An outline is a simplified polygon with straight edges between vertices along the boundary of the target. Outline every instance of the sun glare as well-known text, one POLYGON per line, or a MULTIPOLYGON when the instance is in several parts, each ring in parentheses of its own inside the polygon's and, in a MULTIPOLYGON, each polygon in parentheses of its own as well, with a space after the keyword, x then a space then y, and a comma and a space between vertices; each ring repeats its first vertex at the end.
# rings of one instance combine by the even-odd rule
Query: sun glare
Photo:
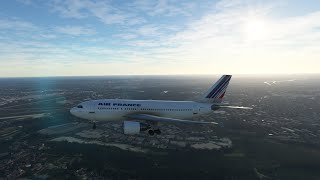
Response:
POLYGON ((248 40, 261 40, 266 38, 267 32, 267 28, 266 23, 263 19, 255 18, 249 18, 246 23, 245 26, 245 30, 246 36, 248 40))

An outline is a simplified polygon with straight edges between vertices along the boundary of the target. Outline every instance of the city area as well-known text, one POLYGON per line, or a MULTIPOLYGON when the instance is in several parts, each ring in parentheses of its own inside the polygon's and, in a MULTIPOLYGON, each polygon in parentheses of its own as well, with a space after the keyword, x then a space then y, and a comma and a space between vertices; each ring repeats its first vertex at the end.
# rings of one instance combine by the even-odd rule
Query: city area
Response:
POLYGON ((110 98, 171 100, 197 100, 219 76, 116 76, 94 77, 16 78, 0 78, 0 179, 15 179, 20 178, 43 179, 169 179, 215 179, 320 179, 320 174, 317 170, 320 164, 320 88, 319 84, 320 76, 315 75, 243 76, 234 76, 225 97, 225 103, 233 105, 252 107, 252 110, 242 109, 218 109, 210 114, 194 119, 218 122, 218 125, 195 125, 171 123, 160 123, 161 135, 150 136, 145 132, 135 135, 124 135, 121 121, 97 123, 97 129, 92 129, 92 123, 72 116, 69 112, 70 108, 85 100, 110 98))

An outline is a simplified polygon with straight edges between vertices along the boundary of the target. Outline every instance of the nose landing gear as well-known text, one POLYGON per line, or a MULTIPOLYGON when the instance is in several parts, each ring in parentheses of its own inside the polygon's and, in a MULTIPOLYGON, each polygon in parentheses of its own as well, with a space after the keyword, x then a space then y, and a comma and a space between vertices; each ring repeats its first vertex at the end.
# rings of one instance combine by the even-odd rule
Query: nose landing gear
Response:
POLYGON ((96 124, 97 123, 93 122, 93 126, 92 129, 96 129, 96 124))

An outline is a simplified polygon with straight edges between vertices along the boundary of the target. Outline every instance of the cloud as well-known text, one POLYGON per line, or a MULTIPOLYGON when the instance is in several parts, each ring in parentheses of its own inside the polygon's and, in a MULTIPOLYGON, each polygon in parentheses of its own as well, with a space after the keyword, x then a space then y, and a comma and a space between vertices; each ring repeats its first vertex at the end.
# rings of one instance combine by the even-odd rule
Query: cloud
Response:
POLYGON ((19 2, 26 5, 30 5, 34 3, 30 0, 16 0, 19 2))
POLYGON ((196 4, 186 2, 166 1, 142 1, 114 3, 115 1, 63 0, 54 0, 51 5, 61 16, 75 19, 63 19, 59 25, 52 24, 40 27, 32 23, 15 18, 7 19, 0 19, 0 59, 6 59, 0 63, 0 74, 5 74, 1 67, 16 67, 12 65, 21 59, 23 68, 33 66, 39 71, 45 71, 45 66, 51 66, 51 74, 60 73, 77 75, 102 75, 106 72, 112 74, 146 74, 191 73, 195 74, 226 73, 280 73, 318 72, 320 53, 320 11, 309 11, 294 15, 284 15, 274 18, 279 6, 285 6, 272 0, 267 2, 261 1, 242 0, 238 1, 224 0, 210 6, 203 2, 196 4), (199 14, 189 17, 190 12, 201 6, 209 6, 199 10, 199 14), (106 26, 95 26, 93 19, 103 22, 106 26), (74 60, 78 60, 75 66, 65 68, 64 64, 74 64, 74 60), (92 23, 87 26, 83 26, 84 21, 85 24, 92 23), (89 66, 93 68, 84 69, 89 66))
POLYGON ((148 22, 147 21, 145 18, 136 16, 137 15, 132 15, 132 18, 129 18, 126 23, 128 26, 137 25, 143 24, 148 22))
POLYGON ((220 0, 222 1, 218 1, 216 4, 216 7, 220 9, 223 8, 232 8, 236 7, 250 4, 254 3, 254 0, 220 0))
POLYGON ((101 1, 79 0, 55 0, 51 4, 54 12, 59 12, 63 17, 80 19, 92 16, 98 18, 102 22, 108 25, 115 24, 123 24, 128 23, 132 25, 138 24, 144 22, 143 17, 138 17, 134 14, 127 11, 124 11, 107 1, 101 1))
POLYGON ((320 11, 316 12, 311 12, 296 16, 276 18, 271 18, 276 4, 267 4, 264 6, 253 6, 252 9, 245 5, 236 3, 218 11, 210 11, 202 17, 187 24, 177 32, 161 36, 164 32, 160 26, 141 26, 137 33, 144 36, 153 34, 158 38, 149 39, 142 39, 134 41, 129 41, 128 44, 134 47, 144 47, 145 53, 139 54, 136 58, 161 62, 167 62, 172 61, 188 66, 193 64, 194 68, 199 69, 204 73, 221 72, 248 73, 263 73, 304 72, 306 71, 317 72, 313 65, 320 56, 320 20, 320 11), (249 34, 246 28, 247 24, 253 24, 255 26, 256 21, 260 21, 264 23, 263 32, 258 32, 263 29, 254 27, 249 32, 254 34, 249 34))
POLYGON ((122 24, 126 22, 129 17, 129 15, 123 12, 119 9, 106 2, 86 2, 88 3, 87 10, 89 11, 96 17, 101 21, 106 24, 122 24))
POLYGON ((139 27, 136 32, 141 35, 144 36, 158 36, 162 33, 159 32, 159 28, 157 26, 153 25, 145 25, 140 27, 139 27))
POLYGON ((48 40, 57 38, 57 36, 53 31, 52 33, 52 29, 45 27, 41 27, 34 24, 30 22, 22 20, 16 18, 13 18, 9 19, 0 19, 0 35, 2 40, 5 40, 10 42, 19 41, 19 39, 48 40))
POLYGON ((50 3, 53 12, 58 12, 62 17, 71 18, 81 19, 85 18, 94 17, 100 21, 108 25, 118 24, 122 25, 125 24, 129 26, 133 25, 142 24, 147 22, 146 18, 143 13, 144 12, 149 16, 164 16, 168 17, 175 16, 190 16, 196 7, 196 3, 192 2, 161 0, 155 1, 149 0, 129 2, 121 1, 111 3, 111 1, 102 1, 80 0, 55 0, 50 3))
POLYGON ((57 38, 57 35, 53 34, 45 33, 40 33, 42 34, 38 34, 35 38, 40 39, 53 39, 57 38))
POLYGON ((137 35, 132 33, 119 33, 121 34, 117 34, 112 37, 124 39, 125 40, 129 40, 137 38, 137 35))
POLYGON ((52 11, 57 12, 59 12, 63 17, 76 18, 80 19, 88 16, 88 12, 85 12, 85 10, 87 6, 87 1, 79 0, 65 0, 67 1, 61 0, 52 0, 50 6, 53 8, 52 11))
POLYGON ((24 21, 16 19, 0 19, 0 29, 7 29, 16 30, 31 31, 36 30, 39 28, 33 24, 29 22, 24 21))
POLYGON ((223 11, 215 12, 208 14, 197 20, 190 23, 185 30, 179 32, 170 38, 170 42, 178 42, 182 45, 194 44, 195 43, 207 42, 214 45, 230 43, 239 46, 245 46, 248 41, 245 27, 247 23, 256 23, 252 21, 259 21, 263 22, 267 32, 266 33, 264 39, 259 39, 259 44, 256 46, 263 46, 269 43, 276 43, 285 40, 288 42, 292 42, 291 40, 301 37, 317 35, 313 32, 319 30, 320 20, 320 11, 306 14, 301 16, 291 17, 285 17, 276 19, 272 19, 268 17, 272 10, 272 5, 267 8, 262 7, 260 8, 256 8, 252 11, 248 10, 247 7, 237 6, 238 2, 232 5, 233 9, 227 9, 223 11))
POLYGON ((174 5, 170 4, 170 2, 166 0, 158 0, 158 1, 154 8, 152 9, 155 11, 151 11, 150 14, 153 15, 157 15, 166 13, 167 16, 177 15, 180 14, 184 15, 188 15, 188 12, 174 5))
POLYGON ((139 40, 130 42, 128 43, 132 46, 139 47, 157 47, 161 45, 159 42, 150 40, 139 40))
POLYGON ((195 7, 197 3, 191 2, 176 1, 168 0, 156 0, 158 1, 150 0, 144 0, 140 1, 134 1, 133 6, 136 9, 141 10, 148 14, 150 16, 180 16, 178 15, 185 16, 190 16, 192 11, 195 7))
POLYGON ((86 27, 76 26, 66 26, 62 27, 56 27, 55 30, 60 33, 64 33, 64 34, 76 36, 85 35, 92 35, 96 33, 96 31, 94 29, 86 27))

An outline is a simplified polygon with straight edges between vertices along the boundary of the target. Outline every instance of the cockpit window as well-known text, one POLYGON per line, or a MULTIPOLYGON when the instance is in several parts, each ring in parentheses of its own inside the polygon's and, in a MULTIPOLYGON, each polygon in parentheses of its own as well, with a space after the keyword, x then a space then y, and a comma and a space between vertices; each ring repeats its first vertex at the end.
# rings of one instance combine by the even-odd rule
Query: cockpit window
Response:
POLYGON ((78 105, 77 108, 83 108, 83 106, 82 105, 78 105))

